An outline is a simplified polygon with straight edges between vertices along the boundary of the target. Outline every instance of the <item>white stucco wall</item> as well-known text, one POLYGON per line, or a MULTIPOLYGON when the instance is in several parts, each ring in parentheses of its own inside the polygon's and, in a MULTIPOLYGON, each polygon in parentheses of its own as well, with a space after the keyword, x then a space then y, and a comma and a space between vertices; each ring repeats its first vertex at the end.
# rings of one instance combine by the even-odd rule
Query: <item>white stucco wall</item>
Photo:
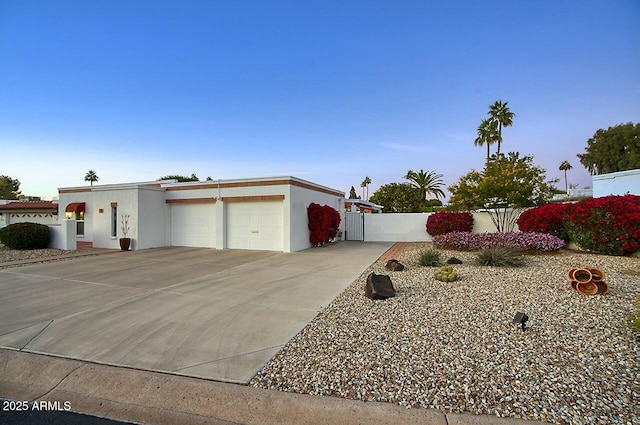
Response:
POLYGON ((640 169, 636 169, 619 172, 592 176, 593 190, 593 198, 611 195, 623 195, 628 193, 636 195, 640 195, 640 169))
POLYGON ((123 215, 129 215, 129 230, 127 236, 132 239, 132 249, 135 249, 135 243, 138 236, 138 189, 134 187, 125 187, 108 189, 94 188, 93 197, 91 204, 91 212, 93 236, 93 247, 100 248, 119 249, 119 243, 118 239, 124 237, 122 225, 123 215), (117 203, 117 237, 111 237, 111 203, 117 203))
POLYGON ((168 210, 169 208, 165 201, 165 193, 164 189, 149 187, 142 187, 138 189, 137 230, 137 238, 132 241, 133 249, 145 249, 165 246, 170 245, 169 236, 169 227, 170 219, 168 210))
MULTIPOLYGON (((341 204, 341 197, 327 193, 296 186, 290 186, 291 190, 291 194, 289 197, 290 224, 289 245, 289 251, 297 251, 309 248, 312 246, 310 242, 310 232, 308 228, 308 217, 307 208, 312 203, 329 206, 340 212, 341 204)), ((344 224, 342 220, 340 226, 340 230, 344 230, 344 224)), ((288 229, 285 228, 285 237, 288 229)), ((285 238, 285 246, 287 239, 285 238)))
POLYGON ((410 242, 431 241, 431 236, 426 233, 426 223, 429 213, 395 213, 393 214, 364 214, 364 227, 365 231, 364 238, 365 241, 399 241, 410 242))
MULTIPOLYGON (((426 221, 431 213, 395 213, 393 214, 364 214, 365 226, 365 241, 406 242, 411 242, 432 241, 432 237, 426 231, 426 221)), ((475 233, 496 232, 497 230, 488 212, 473 212, 474 221, 473 232, 475 233)))

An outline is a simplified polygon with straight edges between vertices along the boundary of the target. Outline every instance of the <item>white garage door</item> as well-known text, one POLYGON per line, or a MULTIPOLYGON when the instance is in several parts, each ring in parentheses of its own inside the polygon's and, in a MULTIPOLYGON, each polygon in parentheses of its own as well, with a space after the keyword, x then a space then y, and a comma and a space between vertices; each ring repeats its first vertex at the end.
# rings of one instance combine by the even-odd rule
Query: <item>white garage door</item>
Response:
POLYGON ((216 238, 216 228, 215 203, 176 203, 171 205, 171 246, 178 246, 201 247, 215 248, 216 238))
POLYGON ((227 248, 234 249, 273 250, 282 252, 284 233, 283 205, 283 201, 257 201, 255 202, 230 202, 226 204, 227 240, 227 248))

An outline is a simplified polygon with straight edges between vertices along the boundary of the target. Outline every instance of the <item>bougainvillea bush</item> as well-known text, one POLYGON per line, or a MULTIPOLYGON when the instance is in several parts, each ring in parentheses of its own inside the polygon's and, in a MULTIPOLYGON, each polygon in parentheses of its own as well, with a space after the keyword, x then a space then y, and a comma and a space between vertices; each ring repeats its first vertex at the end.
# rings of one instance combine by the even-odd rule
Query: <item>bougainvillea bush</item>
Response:
POLYGON ((612 255, 627 255, 640 250, 640 196, 634 195, 625 195, 623 196, 610 196, 588 199, 572 205, 563 213, 563 222, 570 238, 582 249, 612 255))
POLYGON ((427 218, 426 227, 427 234, 434 236, 454 232, 471 232, 473 227, 473 217, 471 213, 467 212, 443 212, 445 211, 432 214, 427 218))
POLYGON ((518 218, 517 223, 520 231, 527 232, 533 232, 550 234, 560 238, 568 243, 569 237, 564 225, 562 217, 567 208, 571 207, 571 204, 548 204, 529 209, 523 212, 518 218))
POLYGON ((337 236, 338 231, 341 220, 339 212, 333 208, 326 205, 322 206, 315 203, 311 203, 308 208, 308 227, 310 230, 310 241, 313 246, 317 246, 329 242, 337 236))
POLYGON ((565 246, 565 241, 555 236, 549 234, 530 232, 506 232, 484 233, 458 232, 451 232, 446 234, 434 236, 433 243, 437 248, 462 250, 467 251, 498 247, 512 248, 522 250, 532 250, 548 252, 560 249, 565 246))

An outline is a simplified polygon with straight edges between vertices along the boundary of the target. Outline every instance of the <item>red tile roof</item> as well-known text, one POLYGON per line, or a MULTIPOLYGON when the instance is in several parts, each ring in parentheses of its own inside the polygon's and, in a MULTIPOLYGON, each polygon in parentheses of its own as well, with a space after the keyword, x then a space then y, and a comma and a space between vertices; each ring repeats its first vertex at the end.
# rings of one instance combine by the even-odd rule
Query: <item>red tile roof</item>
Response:
POLYGON ((0 204, 0 210, 13 210, 11 211, 20 210, 53 210, 57 211, 58 207, 58 204, 51 201, 14 201, 6 204, 0 204))

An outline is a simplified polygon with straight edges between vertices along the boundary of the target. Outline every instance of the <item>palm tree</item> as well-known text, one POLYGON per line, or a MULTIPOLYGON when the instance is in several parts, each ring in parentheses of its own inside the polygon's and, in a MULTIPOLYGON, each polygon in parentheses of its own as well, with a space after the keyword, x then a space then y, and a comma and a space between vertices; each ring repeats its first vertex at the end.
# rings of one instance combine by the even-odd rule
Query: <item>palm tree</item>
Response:
POLYGON ((444 193, 440 188, 443 184, 441 179, 443 176, 432 171, 426 172, 422 169, 418 172, 411 170, 408 171, 404 178, 410 181, 411 185, 412 185, 420 190, 421 207, 425 207, 426 195, 428 194, 432 194, 439 198, 440 196, 445 197, 444 193))
POLYGON ((478 136, 474 142, 475 146, 482 146, 486 144, 487 148, 487 164, 490 156, 490 149, 489 151, 490 144, 493 144, 497 139, 497 133, 498 131, 497 122, 489 118, 483 120, 478 128, 477 132, 478 136))
POLYGON ((568 195, 568 186, 567 175, 567 171, 572 169, 573 168, 571 164, 567 161, 565 160, 560 164, 559 169, 560 171, 564 171, 565 181, 565 190, 568 195))
POLYGON ((368 200, 368 186, 371 182, 371 180, 367 175, 361 184, 362 189, 363 187, 363 198, 364 200, 368 200), (367 188, 367 195, 365 198, 364 193, 364 188, 367 188))
POLYGON ((98 181, 100 179, 99 178, 95 172, 96 171, 90 170, 89 170, 85 176, 84 179, 84 181, 90 182, 90 183, 92 187, 93 183, 98 181))
POLYGON ((502 139, 502 128, 504 127, 511 126, 515 114, 509 110, 508 106, 508 102, 503 102, 499 100, 489 107, 489 111, 488 113, 491 119, 497 122, 498 126, 497 143, 498 141, 497 153, 497 157, 500 158, 500 150, 502 139))

